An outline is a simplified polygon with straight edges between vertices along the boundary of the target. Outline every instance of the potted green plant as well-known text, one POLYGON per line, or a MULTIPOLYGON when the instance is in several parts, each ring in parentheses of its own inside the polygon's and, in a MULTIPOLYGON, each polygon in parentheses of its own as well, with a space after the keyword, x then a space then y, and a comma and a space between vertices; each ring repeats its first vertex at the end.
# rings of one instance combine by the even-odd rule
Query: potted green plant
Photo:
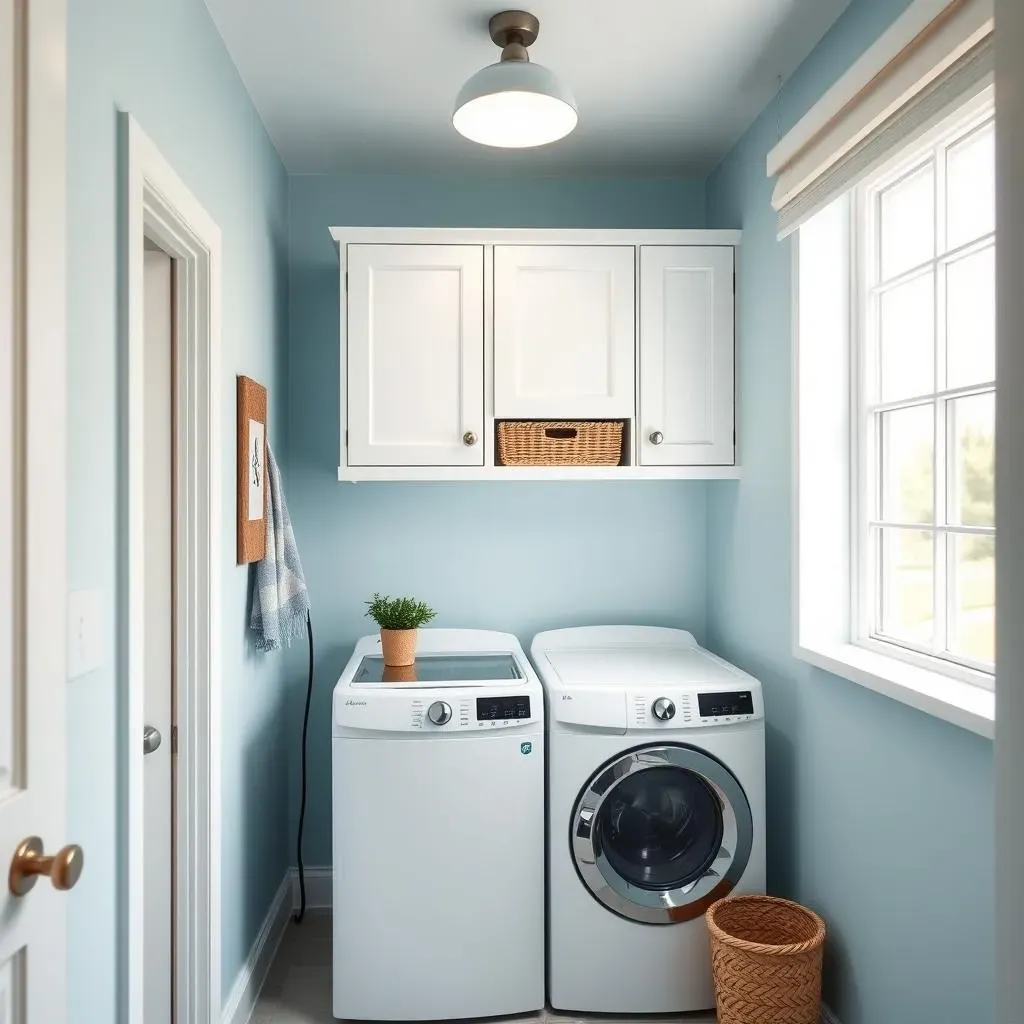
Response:
POLYGON ((375 593, 372 599, 366 602, 368 609, 365 614, 376 622, 380 629, 380 633, 385 666, 406 666, 414 664, 418 637, 418 629, 436 617, 436 612, 425 603, 409 597, 392 598, 375 593))

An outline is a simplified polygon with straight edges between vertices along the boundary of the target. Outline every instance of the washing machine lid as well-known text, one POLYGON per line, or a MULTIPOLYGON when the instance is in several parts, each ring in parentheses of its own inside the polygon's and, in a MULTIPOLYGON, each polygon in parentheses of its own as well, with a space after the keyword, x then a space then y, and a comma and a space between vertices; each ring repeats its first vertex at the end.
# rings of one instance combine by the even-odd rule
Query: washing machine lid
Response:
POLYGON ((477 651, 462 652, 419 653, 413 666, 390 667, 385 665, 381 655, 363 655, 350 683, 350 687, 356 689, 385 687, 392 688, 431 688, 487 686, 498 684, 504 687, 525 685, 525 677, 517 657, 511 653, 489 653, 477 651))
POLYGON ((690 685, 696 683, 735 683, 738 673, 695 644, 691 647, 648 645, 614 645, 579 648, 547 649, 545 656, 562 684, 568 686, 616 685, 623 687, 658 684, 675 685, 690 685))

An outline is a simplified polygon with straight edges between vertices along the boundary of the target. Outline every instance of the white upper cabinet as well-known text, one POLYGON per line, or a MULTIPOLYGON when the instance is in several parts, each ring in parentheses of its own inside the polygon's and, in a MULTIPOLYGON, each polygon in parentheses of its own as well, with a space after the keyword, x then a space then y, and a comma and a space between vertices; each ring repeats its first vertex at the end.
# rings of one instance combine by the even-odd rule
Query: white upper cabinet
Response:
POLYGON ((631 245, 550 245, 496 245, 494 249, 494 416, 499 419, 522 418, 629 419, 635 414, 635 248, 631 245))
POLYGON ((642 466, 732 465, 735 460, 734 427, 734 247, 724 245, 644 246, 640 249, 640 321, 639 325, 640 407, 637 425, 639 461, 642 466))
POLYGON ((349 466, 482 466, 484 457, 484 250, 482 245, 414 244, 351 244, 347 246, 348 291, 347 296, 347 461, 349 466))

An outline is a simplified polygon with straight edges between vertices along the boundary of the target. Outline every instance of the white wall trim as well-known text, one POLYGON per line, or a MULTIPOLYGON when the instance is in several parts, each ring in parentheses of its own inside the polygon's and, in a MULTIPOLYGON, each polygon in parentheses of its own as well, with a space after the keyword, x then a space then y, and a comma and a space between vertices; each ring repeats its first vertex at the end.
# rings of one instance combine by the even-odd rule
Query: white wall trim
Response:
MULTIPOLYGON (((305 868, 305 882, 307 901, 307 910, 318 910, 331 909, 333 902, 333 870, 331 865, 309 867, 305 868)), ((290 870, 294 910, 298 910, 300 906, 300 896, 298 872, 298 868, 293 866, 290 870)))
MULTIPOLYGON (((735 465, 646 466, 635 465, 617 466, 391 466, 343 466, 338 467, 339 482, 354 483, 372 481, 521 481, 557 480, 561 482, 603 480, 633 481, 656 480, 722 480, 739 479, 742 475, 742 467, 735 465)), ((484 432, 489 436, 494 435, 492 430, 484 432)))
POLYGON ((850 644, 816 647, 809 644, 796 646, 793 651, 794 657, 912 707, 989 739, 994 737, 995 695, 992 690, 960 680, 942 672, 930 670, 858 645, 850 644))
POLYGON ((292 912, 293 869, 289 869, 284 876, 247 958, 240 969, 225 1004, 221 1019, 223 1024, 247 1024, 250 1018, 283 938, 292 912))
POLYGON ((220 763, 221 442, 220 438, 221 236, 217 226, 129 114, 121 114, 121 139, 125 181, 122 247, 127 257, 127 277, 123 293, 124 338, 121 383, 121 469, 127 526, 120 547, 122 593, 120 630, 126 690, 119 757, 120 776, 127 780, 126 798, 121 812, 124 865, 122 973, 128 1024, 143 1024, 143 821, 144 632, 143 377, 144 330, 143 309, 144 238, 150 238, 175 259, 176 312, 175 351, 176 468, 175 493, 176 650, 177 794, 176 992, 178 1024, 204 1024, 221 1018, 220 947, 221 772, 220 763))
POLYGON ((630 245, 706 245, 739 246, 743 232, 736 230, 681 229, 677 230, 485 228, 422 228, 337 226, 330 228, 330 234, 341 250, 348 244, 471 244, 487 246, 498 244, 529 245, 534 244, 589 245, 619 244, 630 245))

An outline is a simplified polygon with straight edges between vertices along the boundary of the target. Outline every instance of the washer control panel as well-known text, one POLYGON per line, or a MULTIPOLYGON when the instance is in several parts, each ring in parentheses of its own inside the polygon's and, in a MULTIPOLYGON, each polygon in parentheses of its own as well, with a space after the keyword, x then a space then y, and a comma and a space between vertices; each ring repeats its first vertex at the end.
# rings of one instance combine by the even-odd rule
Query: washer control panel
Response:
POLYGON ((488 730, 521 726, 532 721, 534 708, 529 695, 510 695, 499 694, 494 696, 466 698, 448 701, 441 699, 433 701, 413 700, 410 707, 411 713, 409 724, 415 729, 444 730, 488 730))
POLYGON ((529 695, 519 695, 509 696, 499 695, 495 696, 478 697, 476 701, 476 718, 478 723, 520 722, 531 718, 531 701, 529 695))

